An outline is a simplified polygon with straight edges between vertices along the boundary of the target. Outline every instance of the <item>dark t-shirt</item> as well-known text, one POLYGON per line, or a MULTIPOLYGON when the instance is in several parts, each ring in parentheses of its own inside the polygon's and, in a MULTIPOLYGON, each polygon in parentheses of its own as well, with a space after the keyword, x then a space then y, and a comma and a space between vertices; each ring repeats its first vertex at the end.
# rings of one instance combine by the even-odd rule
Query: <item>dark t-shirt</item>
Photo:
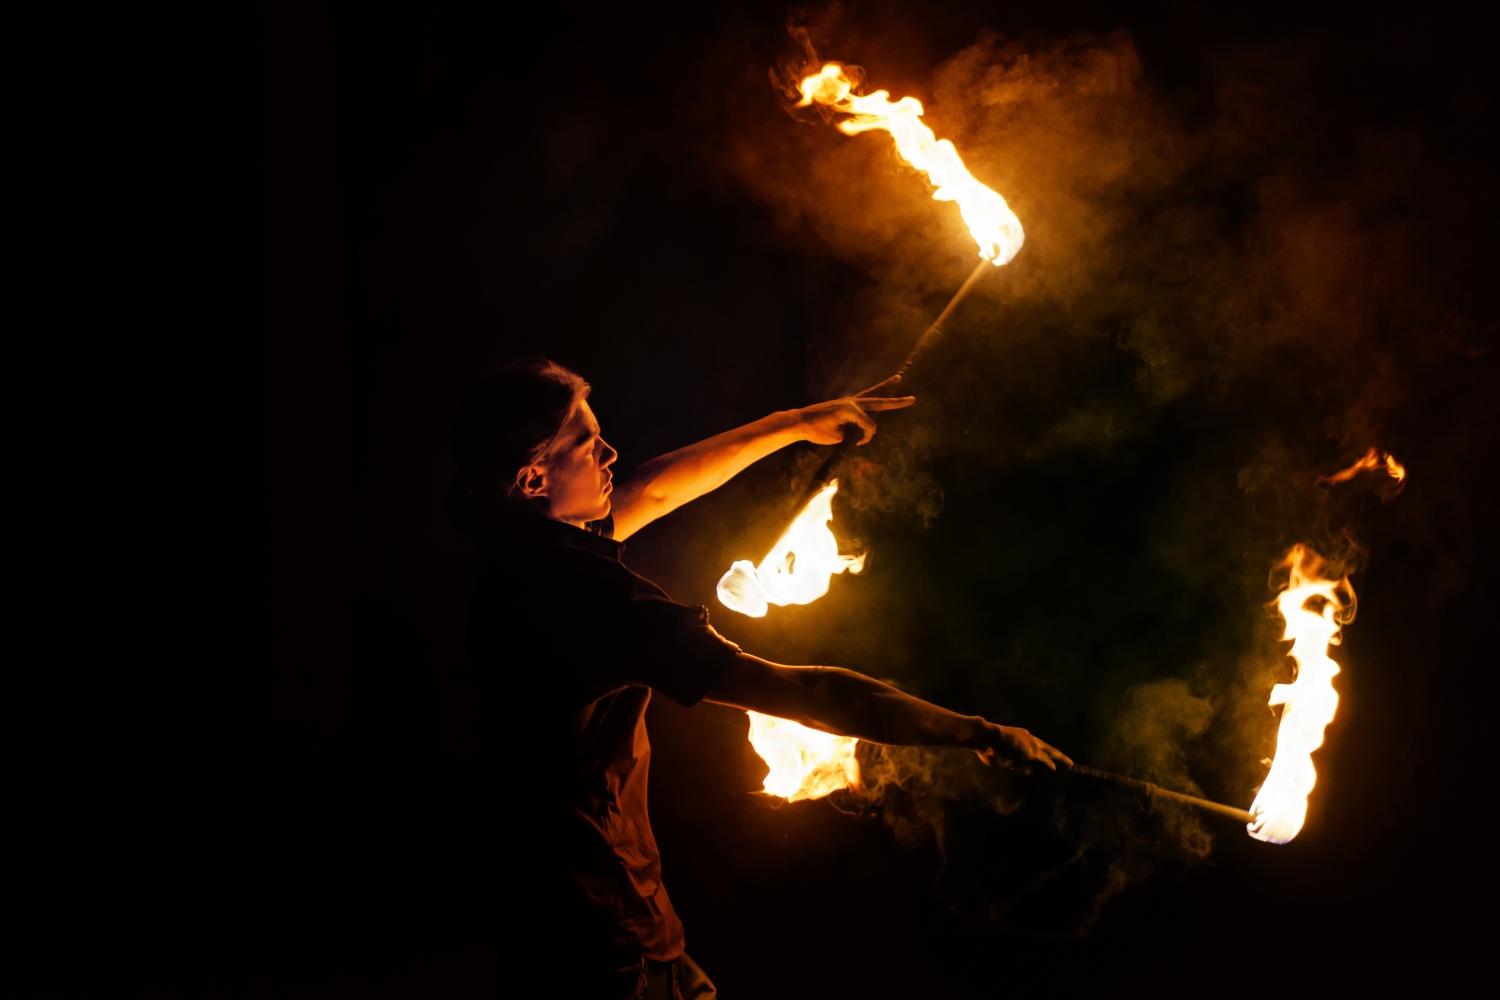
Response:
POLYGON ((491 776, 499 796, 506 840, 516 853, 501 865, 502 884, 530 923, 516 940, 543 941, 553 955, 562 946, 580 973, 627 975, 644 958, 668 961, 683 953, 683 929, 662 883, 660 857, 646 810, 650 749, 644 715, 653 688, 686 707, 700 701, 720 679, 739 648, 713 631, 705 608, 677 605, 658 587, 621 564, 622 543, 611 540, 612 521, 596 522, 589 531, 540 517, 518 514, 488 539, 480 551, 471 624, 473 658, 484 697, 484 725, 491 776))

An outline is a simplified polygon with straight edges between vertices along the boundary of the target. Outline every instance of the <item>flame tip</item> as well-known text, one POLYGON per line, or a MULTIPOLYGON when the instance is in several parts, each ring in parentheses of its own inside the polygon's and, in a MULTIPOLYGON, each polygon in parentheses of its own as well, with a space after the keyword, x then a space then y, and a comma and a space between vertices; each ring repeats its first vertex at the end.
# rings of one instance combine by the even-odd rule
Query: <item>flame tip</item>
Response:
POLYGON ((1349 481, 1362 472, 1382 470, 1399 484, 1403 484, 1407 473, 1405 468, 1390 451, 1382 453, 1377 447, 1371 447, 1362 457, 1349 466, 1334 473, 1318 478, 1320 483, 1330 486, 1349 481))
POLYGON ((926 175, 934 187, 933 199, 958 202, 960 214, 980 248, 980 256, 1000 266, 1014 258, 1025 241, 1022 226, 1001 195, 974 179, 950 139, 939 140, 922 120, 925 111, 919 99, 908 96, 891 103, 887 90, 878 90, 868 96, 854 93, 858 83, 845 73, 842 64, 826 61, 818 71, 803 78, 797 87, 802 95, 801 108, 816 102, 833 111, 851 116, 837 123, 839 130, 850 136, 870 130, 886 130, 891 136, 901 157, 926 175))

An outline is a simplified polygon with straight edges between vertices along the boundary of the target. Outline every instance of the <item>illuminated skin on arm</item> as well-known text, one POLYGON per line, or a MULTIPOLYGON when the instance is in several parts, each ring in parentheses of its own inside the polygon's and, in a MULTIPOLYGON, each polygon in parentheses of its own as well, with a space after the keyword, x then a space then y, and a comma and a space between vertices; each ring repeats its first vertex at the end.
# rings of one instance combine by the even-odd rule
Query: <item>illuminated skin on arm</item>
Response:
POLYGON ((1058 763, 1072 764, 1069 757, 1023 729, 996 725, 980 717, 960 715, 853 671, 834 667, 796 667, 779 665, 741 652, 723 678, 708 695, 706 700, 793 721, 823 732, 891 745, 958 747, 975 751, 984 761, 1027 770, 1036 764, 1054 770, 1058 763))
POLYGON ((843 441, 842 425, 853 422, 862 428, 861 444, 869 441, 878 429, 870 414, 910 406, 915 397, 874 397, 869 394, 894 384, 894 378, 853 396, 777 413, 646 462, 616 489, 611 467, 619 455, 602 437, 598 421, 585 400, 570 413, 544 459, 517 472, 516 489, 523 497, 548 499, 548 516, 580 527, 614 512, 615 538, 624 540, 650 522, 715 489, 758 460, 800 440, 828 446, 843 441))
MULTIPOLYGON (((549 517, 580 527, 614 513, 617 539, 627 537, 650 521, 718 487, 758 459, 798 440, 833 445, 843 440, 842 426, 851 422, 863 428, 862 444, 872 438, 877 428, 869 413, 910 406, 915 397, 870 398, 867 394, 893 383, 893 379, 858 395, 772 415, 648 462, 616 492, 611 469, 619 454, 603 439, 596 416, 585 400, 570 413, 544 458, 518 471, 515 490, 529 498, 547 498, 549 517)), ((1072 763, 1064 754, 1022 729, 999 726, 976 716, 962 716, 842 667, 786 667, 741 652, 708 697, 710 701, 790 720, 827 733, 895 745, 953 746, 973 750, 983 761, 1022 768, 1072 763)))
POLYGON ((646 462, 619 488, 614 505, 616 537, 624 539, 657 518, 719 487, 757 461, 786 446, 803 440, 822 445, 839 444, 843 439, 842 426, 850 422, 862 429, 861 444, 868 442, 878 430, 871 414, 911 406, 916 397, 875 397, 870 394, 895 384, 894 378, 853 396, 774 414, 646 462))

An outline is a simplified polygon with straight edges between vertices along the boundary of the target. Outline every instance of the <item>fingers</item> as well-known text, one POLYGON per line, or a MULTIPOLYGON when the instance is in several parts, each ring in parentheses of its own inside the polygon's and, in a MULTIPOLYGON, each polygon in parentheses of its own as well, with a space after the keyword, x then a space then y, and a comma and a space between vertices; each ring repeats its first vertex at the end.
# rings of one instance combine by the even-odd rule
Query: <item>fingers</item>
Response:
POLYGON ((1071 767, 1073 761, 1060 751, 1028 733, 1029 739, 1028 756, 1049 768, 1055 771, 1059 762, 1071 767))
POLYGON ((858 394, 818 404, 801 409, 801 419, 808 432, 807 439, 819 444, 837 444, 843 436, 839 426, 852 422, 858 425, 862 432, 858 444, 864 444, 873 438, 878 428, 869 414, 909 407, 916 401, 914 396, 894 397, 875 397, 865 395, 900 381, 897 375, 858 394))
POLYGON ((1053 757, 1047 752, 1052 749, 1042 741, 1028 734, 1029 738, 1025 747, 1028 759, 1041 764, 1051 770, 1055 770, 1056 766, 1053 757))
POLYGON ((1055 765, 1051 757, 1046 753, 1047 745, 1022 729, 1015 740, 1016 747, 1019 751, 1017 763, 1024 767, 1033 762, 1055 770, 1055 765))
POLYGON ((875 385, 855 394, 853 398, 861 398, 874 393, 889 386, 895 385, 901 381, 902 375, 894 375, 875 385))
POLYGON ((853 422, 860 426, 863 432, 858 444, 862 445, 870 441, 877 431, 877 426, 868 413, 902 408, 912 405, 915 401, 915 397, 892 397, 858 398, 852 397, 842 401, 843 411, 847 418, 847 422, 853 422))
POLYGON ((993 745, 987 752, 995 757, 994 762, 1013 768, 1022 773, 1028 773, 1033 763, 1055 771, 1059 763, 1069 766, 1073 764, 1072 760, 1065 754, 1023 729, 1010 727, 998 727, 1002 742, 993 745))
POLYGON ((1024 761, 1018 760, 1010 756, 998 753, 994 747, 986 749, 974 751, 984 765, 991 767, 998 766, 1024 774, 1030 774, 1030 768, 1024 761))

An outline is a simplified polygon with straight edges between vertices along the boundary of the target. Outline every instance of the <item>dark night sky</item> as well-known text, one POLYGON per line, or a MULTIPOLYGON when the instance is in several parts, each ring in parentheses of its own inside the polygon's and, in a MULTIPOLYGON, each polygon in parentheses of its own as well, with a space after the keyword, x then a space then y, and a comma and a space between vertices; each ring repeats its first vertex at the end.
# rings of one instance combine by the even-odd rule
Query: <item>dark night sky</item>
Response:
MULTIPOLYGON (((1266 574, 1292 542, 1349 554, 1361 608, 1339 651, 1341 708, 1322 752, 1307 830, 1285 848, 1253 843, 1229 823, 1158 813, 1063 782, 1009 780, 949 754, 858 817, 822 802, 770 808, 738 712, 654 704, 652 813, 690 950, 730 997, 1001 995, 1027 986, 1080 995, 1127 983, 1175 994, 1259 983, 1438 986, 1476 960, 1495 869, 1484 797, 1490 794, 1496 357, 1493 52, 1478 26, 1430 4, 1394 17, 1300 4, 1210 15, 1189 5, 943 3, 866 3, 811 15, 821 55, 864 65, 873 86, 920 97, 979 177, 1005 193, 1029 232, 1023 254, 979 291, 911 382, 919 407, 894 416, 848 476, 835 524, 871 552, 870 569, 815 604, 748 621, 718 607, 711 588, 733 558, 760 557, 817 449, 792 448, 631 540, 627 560, 761 656, 854 667, 961 710, 1028 727, 1082 760, 1247 805, 1275 728, 1263 700, 1283 672, 1266 574), (1400 495, 1370 476, 1330 490, 1315 480, 1374 446, 1393 450, 1412 472, 1400 495)), ((447 431, 460 393, 500 359, 541 351, 583 372, 623 467, 765 413, 863 386, 888 370, 968 270, 972 244, 877 136, 852 139, 787 115, 767 73, 792 55, 784 4, 512 11, 502 4, 268 4, 192 20, 151 9, 118 28, 140 44, 121 71, 58 82, 58 97, 96 125, 98 152, 61 172, 84 205, 36 245, 59 345, 42 393, 41 564, 33 579, 46 699, 23 743, 17 888, 40 995, 97 995, 97 980, 161 995, 486 996, 504 979, 485 943, 504 919, 505 837, 479 779, 475 711, 462 648, 471 544, 446 525, 447 431)))

